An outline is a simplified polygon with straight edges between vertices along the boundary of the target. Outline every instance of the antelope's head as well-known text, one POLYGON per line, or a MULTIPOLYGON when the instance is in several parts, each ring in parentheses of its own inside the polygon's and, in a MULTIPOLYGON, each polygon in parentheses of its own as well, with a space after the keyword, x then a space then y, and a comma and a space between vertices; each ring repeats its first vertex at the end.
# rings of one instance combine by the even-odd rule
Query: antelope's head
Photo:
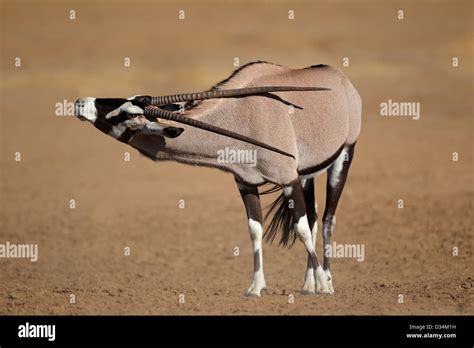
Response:
POLYGON ((75 114, 81 121, 88 121, 102 132, 120 141, 127 142, 134 133, 138 131, 142 131, 173 138, 178 136, 183 132, 182 128, 173 127, 157 121, 156 119, 151 121, 144 116, 146 107, 150 104, 151 97, 145 96, 135 96, 128 98, 99 98, 89 97, 78 99, 75 103, 75 114))

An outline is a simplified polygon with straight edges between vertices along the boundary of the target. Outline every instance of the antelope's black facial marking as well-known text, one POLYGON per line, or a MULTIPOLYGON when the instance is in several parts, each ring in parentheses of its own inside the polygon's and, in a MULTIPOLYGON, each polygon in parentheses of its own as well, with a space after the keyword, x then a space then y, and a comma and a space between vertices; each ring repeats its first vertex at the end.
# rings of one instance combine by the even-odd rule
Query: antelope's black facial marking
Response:
POLYGON ((138 132, 148 135, 156 135, 170 138, 174 138, 180 135, 184 130, 184 128, 170 127, 153 120, 150 121, 143 117, 144 111, 151 101, 151 96, 135 96, 127 99, 123 98, 94 98, 90 97, 76 100, 76 115, 82 120, 87 120, 102 132, 122 142, 128 143, 134 136, 138 132))
POLYGON ((128 128, 116 139, 119 141, 128 144, 129 140, 139 131, 137 130, 133 130, 129 128, 128 128))
POLYGON ((178 137, 184 130, 183 128, 172 127, 168 127, 163 129, 163 135, 172 138, 178 137))
POLYGON ((75 104, 75 114, 82 120, 86 119, 93 124, 99 120, 104 120, 109 124, 113 126, 133 117, 143 114, 144 108, 148 105, 146 101, 152 97, 135 97, 127 99, 123 98, 94 98, 90 97, 77 100, 75 104))
POLYGON ((124 104, 129 101, 127 99, 123 98, 98 98, 96 99, 95 100, 95 106, 97 111, 98 117, 102 118, 103 117, 104 117, 111 112, 112 112, 118 109, 124 104))
POLYGON ((102 132, 106 134, 108 134, 113 130, 113 126, 101 119, 97 119, 94 124, 94 126, 102 132))

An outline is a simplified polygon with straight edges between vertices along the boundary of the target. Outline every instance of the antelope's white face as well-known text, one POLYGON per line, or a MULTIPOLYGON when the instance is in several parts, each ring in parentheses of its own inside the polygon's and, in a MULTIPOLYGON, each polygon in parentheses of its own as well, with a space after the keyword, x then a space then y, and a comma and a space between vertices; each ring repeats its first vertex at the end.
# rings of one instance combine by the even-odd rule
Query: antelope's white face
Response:
POLYGON ((96 98, 92 97, 87 97, 80 99, 76 100, 75 105, 75 115, 82 121, 88 121, 92 123, 93 125, 96 120, 98 115, 98 114, 97 110, 95 106, 95 102, 96 98))
POLYGON ((88 121, 101 131, 122 142, 128 142, 135 133, 140 131, 146 134, 150 134, 159 135, 167 137, 178 137, 182 132, 183 128, 170 127, 165 124, 154 121, 150 121, 143 116, 144 109, 149 103, 151 97, 143 96, 137 96, 126 99, 124 98, 99 98, 89 97, 78 99, 75 103, 75 114, 81 121, 88 121))

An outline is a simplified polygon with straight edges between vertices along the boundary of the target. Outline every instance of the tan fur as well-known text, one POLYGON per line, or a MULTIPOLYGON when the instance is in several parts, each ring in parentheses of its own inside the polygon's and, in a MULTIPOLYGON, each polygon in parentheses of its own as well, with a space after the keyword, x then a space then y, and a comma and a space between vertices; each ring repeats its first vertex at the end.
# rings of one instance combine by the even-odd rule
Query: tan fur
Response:
POLYGON ((361 100, 358 93, 344 74, 337 69, 327 66, 291 69, 269 63, 259 62, 247 66, 236 73, 232 78, 217 87, 223 89, 277 85, 327 87, 332 91, 290 92, 279 92, 273 94, 304 109, 293 108, 294 113, 290 114, 290 107, 279 101, 261 95, 242 98, 219 99, 205 100, 195 107, 186 111, 186 115, 248 136, 294 154, 294 159, 242 142, 172 122, 166 123, 186 129, 181 136, 172 139, 154 135, 136 134, 129 143, 157 160, 171 160, 191 164, 218 168, 233 173, 246 183, 259 185, 268 182, 279 184, 287 184, 298 177, 298 171, 318 165, 331 157, 345 144, 352 144, 356 142, 360 132, 361 116, 361 100), (246 149, 257 150, 257 165, 251 168, 248 164, 230 163, 217 163, 217 152, 227 147, 236 150, 246 149))

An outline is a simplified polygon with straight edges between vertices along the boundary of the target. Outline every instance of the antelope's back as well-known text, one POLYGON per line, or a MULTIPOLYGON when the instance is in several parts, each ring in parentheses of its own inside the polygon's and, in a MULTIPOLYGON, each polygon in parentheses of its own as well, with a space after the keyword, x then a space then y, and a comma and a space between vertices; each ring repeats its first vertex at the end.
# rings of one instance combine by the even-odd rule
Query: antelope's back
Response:
POLYGON ((338 69, 325 65, 317 65, 302 69, 290 69, 279 67, 274 70, 275 74, 269 74, 252 81, 251 85, 279 85, 325 87, 332 89, 330 91, 300 92, 287 92, 275 93, 283 99, 288 105, 284 103, 271 103, 272 107, 268 112, 271 119, 277 112, 287 116, 295 135, 296 145, 298 152, 298 169, 305 169, 321 163, 330 158, 340 150, 343 145, 355 143, 360 133, 361 121, 361 99, 359 94, 347 77, 338 69))
MULTIPOLYGON (((246 87, 279 85, 288 86, 327 87, 331 91, 277 92, 264 96, 257 96, 242 98, 206 100, 195 111, 202 114, 212 110, 212 118, 208 120, 217 125, 242 133, 290 152, 297 152, 297 169, 300 170, 315 166, 332 157, 345 144, 353 144, 357 139, 360 131, 361 115, 361 101, 360 96, 346 76, 336 68, 324 65, 318 65, 301 69, 292 69, 265 62, 253 62, 235 71, 230 77, 218 84, 215 88, 229 89, 246 87)), ((261 156, 268 156, 267 161, 282 160, 280 155, 265 151, 261 156)))

